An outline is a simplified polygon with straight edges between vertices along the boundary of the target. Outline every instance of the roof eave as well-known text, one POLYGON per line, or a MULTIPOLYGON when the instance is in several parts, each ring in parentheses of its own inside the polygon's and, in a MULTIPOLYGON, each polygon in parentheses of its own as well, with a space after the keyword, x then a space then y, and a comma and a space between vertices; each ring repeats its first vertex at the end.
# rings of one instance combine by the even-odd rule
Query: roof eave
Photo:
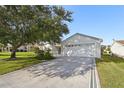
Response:
POLYGON ((100 40, 98 41, 103 42, 103 39, 94 37, 92 36, 82 34, 78 33, 75 34, 69 37, 62 41, 62 43, 63 43, 70 38, 78 34, 79 35, 88 37, 92 38, 96 40, 100 40))

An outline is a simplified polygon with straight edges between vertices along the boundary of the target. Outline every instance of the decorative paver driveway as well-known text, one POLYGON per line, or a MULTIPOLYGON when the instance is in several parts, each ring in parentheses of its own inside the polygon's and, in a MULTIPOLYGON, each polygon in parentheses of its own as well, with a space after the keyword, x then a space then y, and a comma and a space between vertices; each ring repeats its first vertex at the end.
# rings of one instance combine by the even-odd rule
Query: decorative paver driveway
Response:
POLYGON ((50 88, 57 87, 61 87, 59 88, 66 87, 64 88, 69 87, 71 88, 74 87, 76 88, 77 86, 78 88, 83 87, 81 88, 86 87, 88 88, 90 83, 91 77, 91 67, 93 63, 93 58, 89 58, 73 57, 62 57, 49 61, 32 66, 21 70, 16 71, 3 75, 0 76, 0 87, 52 87, 50 88))

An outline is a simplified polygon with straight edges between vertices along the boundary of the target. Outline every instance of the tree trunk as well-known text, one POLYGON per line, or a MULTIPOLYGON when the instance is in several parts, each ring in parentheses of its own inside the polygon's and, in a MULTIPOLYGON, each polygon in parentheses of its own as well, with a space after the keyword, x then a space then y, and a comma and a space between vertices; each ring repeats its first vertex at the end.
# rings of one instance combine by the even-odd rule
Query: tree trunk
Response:
POLYGON ((4 52, 3 46, 1 49, 2 49, 2 52, 4 52))
POLYGON ((12 59, 16 59, 16 50, 12 50, 11 55, 10 59, 11 58, 12 59))

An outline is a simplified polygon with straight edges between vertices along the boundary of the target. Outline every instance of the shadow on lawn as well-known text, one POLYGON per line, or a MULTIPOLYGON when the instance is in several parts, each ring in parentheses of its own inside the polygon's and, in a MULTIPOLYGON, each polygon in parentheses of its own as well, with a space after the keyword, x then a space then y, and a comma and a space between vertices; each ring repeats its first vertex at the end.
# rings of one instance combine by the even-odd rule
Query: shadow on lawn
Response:
POLYGON ((101 59, 97 59, 97 62, 110 62, 119 63, 124 62, 124 58, 119 57, 115 55, 109 56, 111 55, 102 55, 102 58, 101 59))
POLYGON ((0 60, 8 62, 17 61, 21 62, 20 61, 26 62, 27 61, 32 61, 37 59, 34 57, 17 57, 16 59, 12 59, 8 57, 9 58, 4 58, 0 59, 0 60))
POLYGON ((32 62, 33 64, 40 63, 42 61, 40 60, 39 60, 34 57, 17 57, 16 59, 12 59, 8 58, 0 59, 0 62, 10 63, 15 64, 22 64, 24 68, 25 67, 29 64, 29 66, 32 62))
POLYGON ((92 58, 87 58, 71 57, 61 57, 63 58, 58 58, 51 61, 46 62, 36 65, 33 66, 27 69, 30 72, 36 76, 34 77, 37 77, 43 75, 47 75, 47 76, 52 78, 55 77, 59 77, 65 79, 71 76, 82 75, 83 75, 88 72, 91 68, 93 60, 92 58))

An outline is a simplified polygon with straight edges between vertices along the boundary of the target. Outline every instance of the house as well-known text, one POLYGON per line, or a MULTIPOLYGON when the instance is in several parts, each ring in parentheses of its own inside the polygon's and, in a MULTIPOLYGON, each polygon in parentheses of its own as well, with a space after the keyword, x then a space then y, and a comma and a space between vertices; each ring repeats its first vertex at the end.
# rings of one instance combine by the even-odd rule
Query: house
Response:
MULTIPOLYGON (((20 46, 17 50, 19 52, 27 52, 31 50, 32 45, 30 44, 26 45, 24 45, 20 46)), ((7 44, 7 46, 3 47, 1 50, 1 52, 10 52, 12 49, 12 45, 11 44, 7 44)))
POLYGON ((113 44, 111 46, 111 52, 116 55, 120 57, 124 57, 124 40, 113 40, 113 44))
POLYGON ((63 56, 75 56, 88 57, 92 57, 101 58, 101 42, 103 41, 102 39, 91 36, 86 35, 78 33, 75 34, 68 38, 63 41, 62 40, 61 46, 62 44, 62 48, 61 51, 63 56))
MULTIPOLYGON (((34 48, 39 48, 41 50, 46 50, 50 49, 52 54, 55 56, 59 56, 58 55, 60 56, 61 52, 60 51, 61 45, 60 44, 56 44, 52 45, 47 42, 41 42, 39 43, 31 44, 27 44, 20 46, 17 50, 17 52, 29 52, 34 51, 34 48)), ((8 45, 4 47, 0 47, 0 52, 11 52, 12 48, 12 45, 10 44, 6 44, 8 45)))

